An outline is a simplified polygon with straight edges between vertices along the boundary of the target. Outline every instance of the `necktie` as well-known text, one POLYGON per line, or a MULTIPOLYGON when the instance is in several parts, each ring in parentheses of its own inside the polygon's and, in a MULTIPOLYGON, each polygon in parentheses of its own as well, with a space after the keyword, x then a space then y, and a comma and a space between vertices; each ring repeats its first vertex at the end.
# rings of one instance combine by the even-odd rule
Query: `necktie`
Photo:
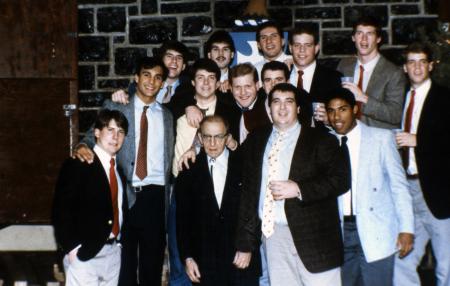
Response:
POLYGON ((166 103, 170 102, 171 97, 172 87, 171 85, 168 85, 166 89, 167 89, 167 90, 163 97, 162 102, 162 103, 166 103))
MULTIPOLYGON (((361 64, 359 67, 359 78, 358 83, 357 85, 360 90, 363 91, 363 82, 364 68, 361 64)), ((358 110, 357 115, 356 115, 358 119, 360 119, 362 114, 362 103, 359 101, 357 101, 358 110)))
POLYGON ((110 187, 111 195, 114 220, 113 222, 112 233, 113 233, 115 237, 117 237, 119 233, 119 219, 118 198, 118 184, 116 175, 115 170, 115 162, 114 158, 111 158, 110 163, 109 177, 110 181, 110 187))
MULTIPOLYGON (((348 167, 349 178, 350 184, 351 184, 352 178, 351 173, 351 166, 350 155, 349 150, 347 144, 348 139, 347 136, 342 136, 341 139, 341 149, 344 155, 344 156, 348 163, 348 167)), ((353 209, 353 198, 352 189, 351 185, 350 186, 350 215, 354 216, 353 209)))
MULTIPOLYGON (((406 112, 404 126, 404 132, 410 133, 411 129, 413 111, 415 102, 415 97, 416 93, 414 89, 412 89, 410 93, 410 99, 408 107, 406 112)), ((403 150, 403 161, 405 169, 407 169, 409 165, 409 154, 410 148, 406 147, 403 150)))
POLYGON ((148 127, 148 123, 147 119, 146 112, 149 106, 144 106, 140 122, 140 135, 138 151, 137 157, 136 168, 136 174, 139 179, 142 180, 147 176, 147 145, 148 127))
POLYGON ((279 162, 278 157, 282 142, 284 133, 277 132, 275 141, 270 150, 268 160, 269 165, 268 168, 268 176, 266 190, 264 199, 262 225, 262 233, 268 238, 273 234, 274 230, 274 219, 275 215, 273 209, 273 205, 274 201, 271 190, 269 188, 269 184, 272 180, 276 180, 278 177, 279 162))
POLYGON ((298 75, 297 88, 299 89, 303 89, 303 79, 302 77, 304 73, 302 70, 300 70, 298 71, 298 75))

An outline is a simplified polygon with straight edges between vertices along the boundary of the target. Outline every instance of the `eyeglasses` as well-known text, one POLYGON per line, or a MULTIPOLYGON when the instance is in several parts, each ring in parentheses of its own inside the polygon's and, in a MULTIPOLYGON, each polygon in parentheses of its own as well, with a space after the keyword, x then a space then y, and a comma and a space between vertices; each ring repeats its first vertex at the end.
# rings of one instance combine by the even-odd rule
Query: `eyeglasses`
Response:
POLYGON ((210 142, 214 140, 215 141, 220 141, 224 140, 227 136, 229 134, 219 134, 215 135, 201 134, 201 137, 203 141, 208 141, 210 142))

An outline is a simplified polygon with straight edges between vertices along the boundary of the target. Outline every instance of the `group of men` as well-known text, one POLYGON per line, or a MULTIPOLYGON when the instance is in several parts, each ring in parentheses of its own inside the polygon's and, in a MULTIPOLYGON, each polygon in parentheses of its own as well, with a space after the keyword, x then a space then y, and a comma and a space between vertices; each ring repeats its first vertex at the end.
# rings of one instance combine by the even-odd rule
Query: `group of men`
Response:
POLYGON ((432 53, 425 44, 413 43, 406 49, 403 71, 380 54, 381 28, 373 18, 365 17, 355 23, 352 38, 357 51, 356 57, 342 60, 335 71, 315 61, 320 48, 318 32, 305 23, 289 32, 288 45, 291 56, 285 55, 283 31, 276 22, 265 22, 256 29, 256 41, 265 61, 254 64, 242 63, 230 67, 236 52, 231 36, 225 31, 214 32, 205 44, 205 57, 187 66, 188 50, 181 42, 169 41, 162 45, 158 56, 140 59, 136 66, 134 80, 127 91, 114 92, 112 101, 106 100, 95 124, 62 167, 56 188, 53 216, 56 238, 63 251, 67 285, 160 285, 167 232, 170 266, 170 285, 421 285, 417 270, 429 239, 436 258, 436 279, 439 286, 450 285, 450 184, 444 177, 450 170, 443 161, 450 156, 446 140, 450 127, 445 122, 443 110, 449 102, 449 91, 430 80, 430 73, 433 67, 432 53))

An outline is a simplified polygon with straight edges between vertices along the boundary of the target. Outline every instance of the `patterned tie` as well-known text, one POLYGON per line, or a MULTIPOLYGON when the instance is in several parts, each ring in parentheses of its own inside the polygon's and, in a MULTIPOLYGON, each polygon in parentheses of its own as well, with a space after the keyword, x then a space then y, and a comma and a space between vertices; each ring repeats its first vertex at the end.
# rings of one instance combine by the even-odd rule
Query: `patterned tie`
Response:
MULTIPOLYGON (((409 133, 410 133, 411 130, 412 118, 414 108, 416 91, 413 88, 410 93, 410 101, 406 112, 404 126, 404 132, 409 133)), ((409 165, 409 154, 410 148, 408 147, 404 147, 403 150, 403 155, 402 157, 405 169, 407 170, 409 165)))
MULTIPOLYGON (((357 85, 360 90, 363 91, 363 82, 364 68, 361 64, 359 67, 359 78, 358 83, 357 85)), ((361 118, 362 112, 362 103, 359 101, 357 101, 358 111, 356 116, 359 120, 361 118)))
MULTIPOLYGON (((348 163, 349 180, 351 185, 352 178, 351 175, 351 166, 350 155, 347 143, 348 139, 347 136, 342 136, 341 139, 341 149, 348 163)), ((352 216, 354 215, 353 210, 353 199, 352 188, 350 184, 350 215, 352 216)))
POLYGON ((173 86, 169 85, 166 88, 167 90, 163 97, 162 102, 162 103, 166 103, 170 102, 171 97, 172 87, 173 86))
POLYGON ((147 119, 146 112, 149 107, 150 106, 144 106, 140 122, 140 135, 138 151, 136 166, 136 174, 139 179, 142 180, 147 176, 147 147, 148 127, 148 123, 147 119))
POLYGON ((273 209, 273 205, 274 201, 271 190, 269 188, 269 183, 273 180, 278 179, 278 174, 279 164, 278 157, 280 149, 284 134, 280 132, 276 132, 276 137, 269 153, 268 160, 269 165, 268 168, 268 176, 266 190, 264 199, 262 225, 262 232, 267 239, 273 234, 274 230, 274 219, 275 215, 273 209))
POLYGON ((303 89, 303 79, 302 77, 304 73, 302 70, 300 70, 298 71, 298 75, 297 88, 299 89, 303 89))
POLYGON ((110 163, 109 177, 110 179, 110 187, 111 195, 114 220, 112 229, 112 233, 113 233, 115 237, 117 237, 119 233, 119 219, 118 198, 118 184, 116 175, 115 170, 115 162, 114 158, 111 158, 110 163))

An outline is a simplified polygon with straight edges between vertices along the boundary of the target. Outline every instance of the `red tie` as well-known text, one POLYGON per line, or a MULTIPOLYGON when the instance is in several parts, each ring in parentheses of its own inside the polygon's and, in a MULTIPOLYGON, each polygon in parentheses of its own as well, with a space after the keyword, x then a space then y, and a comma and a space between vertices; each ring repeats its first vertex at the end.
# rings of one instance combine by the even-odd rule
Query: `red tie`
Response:
POLYGON ((299 89, 303 89, 303 79, 302 77, 304 73, 302 70, 300 70, 298 71, 298 75, 297 88, 299 89))
POLYGON ((115 171, 115 162, 114 158, 111 158, 110 163, 110 168, 109 172, 111 197, 112 199, 112 204, 114 220, 112 229, 112 233, 113 233, 115 237, 117 237, 119 233, 119 219, 118 198, 118 186, 117 179, 115 171))
MULTIPOLYGON (((410 95, 410 101, 406 112, 404 126, 404 132, 409 133, 411 132, 412 117, 415 101, 415 97, 416 93, 414 89, 412 89, 410 95)), ((407 170, 409 165, 409 152, 410 148, 406 146, 403 150, 403 161, 405 169, 407 170)))
POLYGON ((148 127, 148 123, 146 115, 146 112, 149 106, 144 106, 140 122, 140 135, 138 151, 137 157, 136 168, 136 174, 139 179, 142 180, 147 176, 147 145, 148 127))
MULTIPOLYGON (((359 67, 359 70, 360 68, 358 84, 357 85, 360 90, 363 91, 363 80, 364 68, 361 64, 359 67)), ((357 101, 358 110, 357 115, 356 115, 358 119, 360 119, 362 114, 362 103, 359 101, 357 101)))

